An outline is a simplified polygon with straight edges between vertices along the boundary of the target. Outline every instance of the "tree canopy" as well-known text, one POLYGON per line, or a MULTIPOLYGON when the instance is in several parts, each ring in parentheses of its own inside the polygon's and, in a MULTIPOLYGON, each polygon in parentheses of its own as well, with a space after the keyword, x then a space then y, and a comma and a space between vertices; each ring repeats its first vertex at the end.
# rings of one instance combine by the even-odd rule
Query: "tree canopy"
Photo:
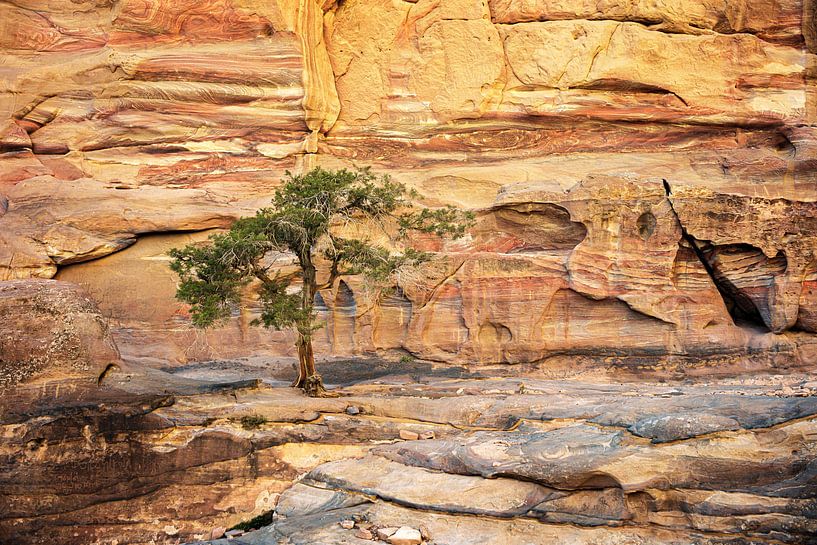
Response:
POLYGON ((398 271, 418 266, 431 258, 431 254, 414 249, 409 243, 409 233, 420 232, 443 238, 461 238, 473 221, 473 215, 453 207, 419 208, 412 203, 417 194, 386 175, 377 176, 369 169, 331 171, 317 168, 303 174, 287 173, 282 185, 275 193, 271 205, 258 211, 255 215, 237 220, 227 232, 212 235, 206 244, 193 244, 171 251, 171 268, 181 277, 176 298, 191 305, 192 322, 197 327, 207 327, 230 316, 232 309, 240 305, 244 287, 256 279, 261 315, 254 323, 278 330, 294 328, 298 335, 300 374, 294 385, 302 387, 312 396, 326 392, 315 370, 310 336, 315 328, 314 297, 319 290, 331 287, 340 276, 361 274, 384 282, 398 271), (272 253, 285 253, 294 256, 301 279, 300 292, 290 289, 295 277, 283 274, 267 257, 272 253), (390 240, 389 247, 377 244, 366 236, 349 236, 350 224, 371 228, 376 225, 390 240), (318 283, 316 260, 327 268, 326 279, 318 283))

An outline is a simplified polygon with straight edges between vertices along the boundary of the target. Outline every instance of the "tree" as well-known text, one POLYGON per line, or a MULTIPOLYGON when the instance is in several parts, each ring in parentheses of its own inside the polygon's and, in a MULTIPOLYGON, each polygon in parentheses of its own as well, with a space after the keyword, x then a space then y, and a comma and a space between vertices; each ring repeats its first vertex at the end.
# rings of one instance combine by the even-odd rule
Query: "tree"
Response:
POLYGON ((254 216, 238 219, 227 232, 211 236, 206 244, 194 244, 170 251, 171 267, 180 277, 176 298, 191 305, 192 324, 203 329, 229 317, 232 309, 241 304, 244 287, 251 284, 261 304, 261 315, 253 324, 279 330, 293 327, 297 334, 299 373, 292 385, 303 389, 310 396, 328 395, 316 370, 311 335, 319 326, 314 309, 315 296, 320 290, 332 287, 340 276, 361 274, 380 281, 388 280, 399 271, 418 266, 432 257, 407 245, 410 232, 420 232, 442 237, 460 238, 473 221, 473 215, 450 206, 439 208, 418 208, 410 201, 417 195, 385 175, 378 177, 368 169, 330 171, 317 168, 303 175, 287 173, 282 186, 276 191, 270 207, 261 209, 254 216), (347 235, 350 225, 379 226, 393 242, 391 250, 366 238, 347 235), (275 272, 267 257, 274 252, 283 252, 293 256, 299 268, 296 276, 275 272), (327 277, 319 283, 317 263, 325 263, 327 277), (300 290, 294 293, 290 286, 300 276, 300 290))

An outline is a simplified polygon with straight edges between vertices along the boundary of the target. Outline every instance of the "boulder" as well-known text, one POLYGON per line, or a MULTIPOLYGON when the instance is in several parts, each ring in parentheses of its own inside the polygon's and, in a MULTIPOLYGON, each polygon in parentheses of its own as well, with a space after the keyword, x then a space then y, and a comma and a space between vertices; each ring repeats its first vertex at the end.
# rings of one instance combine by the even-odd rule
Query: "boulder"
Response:
POLYGON ((6 389, 22 383, 60 379, 76 379, 95 384, 109 367, 120 364, 120 355, 110 333, 108 324, 92 300, 77 285, 50 280, 13 280, 0 283, 0 313, 5 317, 0 326, 0 388, 6 389))
POLYGON ((393 545, 420 545, 422 538, 419 530, 406 526, 401 527, 393 534, 388 538, 388 542, 393 545))

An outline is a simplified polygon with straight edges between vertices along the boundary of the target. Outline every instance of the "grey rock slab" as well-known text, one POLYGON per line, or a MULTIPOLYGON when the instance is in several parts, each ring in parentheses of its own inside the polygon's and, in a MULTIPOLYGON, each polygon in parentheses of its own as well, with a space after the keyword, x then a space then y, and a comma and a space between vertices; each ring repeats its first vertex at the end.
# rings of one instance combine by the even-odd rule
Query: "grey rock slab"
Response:
POLYGON ((701 424, 687 427, 670 426, 655 427, 655 433, 645 424, 638 426, 644 436, 661 443, 714 432, 735 429, 735 424, 744 429, 771 427, 788 421, 817 414, 817 396, 797 397, 783 397, 772 395, 759 386, 747 388, 699 386, 663 387, 652 385, 606 384, 591 384, 583 382, 494 379, 485 381, 459 380, 438 384, 418 385, 406 391, 391 389, 388 393, 370 397, 352 397, 348 401, 362 407, 370 414, 394 418, 410 417, 415 420, 466 427, 510 429, 520 420, 548 421, 558 419, 582 420, 607 426, 630 428, 645 420, 680 415, 694 418, 701 424), (519 394, 520 384, 524 385, 524 394, 519 394))
POLYGON ((404 464, 424 467, 446 472, 490 478, 501 476, 536 482, 559 489, 573 489, 585 487, 621 486, 612 477, 603 473, 602 468, 630 452, 636 452, 636 447, 622 444, 625 437, 624 432, 606 431, 587 425, 574 425, 549 431, 523 434, 511 432, 480 432, 451 441, 435 440, 382 446, 374 449, 374 453, 404 464))
POLYGON ((341 491, 332 490, 308 486, 301 483, 296 483, 283 494, 279 498, 275 511, 276 515, 283 517, 299 517, 329 511, 357 506, 369 502, 365 498, 351 496, 341 491))
POLYGON ((753 493, 772 496, 809 497, 814 494, 817 471, 817 419, 790 423, 778 428, 754 431, 740 430, 718 437, 694 438, 669 444, 652 444, 621 432, 615 432, 583 424, 536 432, 479 432, 453 439, 402 443, 377 447, 373 453, 404 464, 464 475, 477 475, 488 478, 505 477, 536 482, 546 486, 564 490, 621 488, 628 492, 648 489, 689 488, 753 493))
POLYGON ((368 456, 361 459, 347 459, 321 465, 307 475, 305 481, 336 489, 377 497, 398 504, 426 510, 510 518, 527 514, 532 508, 553 495, 554 491, 534 483, 505 478, 485 479, 480 477, 453 474, 400 464, 378 456, 368 456))
MULTIPOLYGON (((720 545, 749 543, 739 537, 708 536, 699 532, 689 532, 682 529, 666 529, 659 527, 579 527, 567 524, 550 524, 528 519, 502 519, 437 513, 408 508, 379 501, 351 509, 339 510, 288 519, 255 532, 251 532, 235 540, 218 540, 211 545, 275 545, 279 544, 298 545, 372 545, 372 541, 356 539, 353 531, 344 530, 338 526, 338 520, 352 516, 365 517, 369 523, 379 527, 424 526, 432 537, 432 542, 441 545, 697 545, 720 545)), ((762 539, 751 543, 765 543, 762 539)))
POLYGON ((741 429, 740 424, 734 419, 729 417, 702 413, 684 413, 680 414, 657 416, 650 416, 640 420, 627 428, 630 432, 641 437, 650 438, 655 443, 666 442, 690 438, 718 431, 731 431, 741 429))

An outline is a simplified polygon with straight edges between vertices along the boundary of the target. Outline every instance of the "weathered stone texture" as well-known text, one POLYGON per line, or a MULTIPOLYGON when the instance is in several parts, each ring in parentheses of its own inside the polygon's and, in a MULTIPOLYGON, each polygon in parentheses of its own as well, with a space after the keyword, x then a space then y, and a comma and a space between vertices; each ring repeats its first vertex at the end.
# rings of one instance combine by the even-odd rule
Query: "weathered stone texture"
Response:
POLYGON ((318 336, 321 353, 342 354, 397 350, 440 362, 541 363, 593 353, 642 366, 648 357, 681 371, 694 364, 758 366, 809 365, 814 326, 814 231, 817 98, 813 1, 604 2, 532 0, 366 0, 282 2, 130 0, 118 3, 17 2, 3 5, 0 87, 0 278, 54 277, 78 281, 99 301, 125 354, 183 361, 256 353, 290 354, 290 337, 251 331, 252 308, 221 329, 199 334, 188 327, 184 308, 171 300, 175 278, 164 268, 166 250, 189 239, 173 231, 208 232, 266 203, 284 171, 369 164, 418 190, 427 206, 453 204, 477 211, 478 223, 464 242, 426 246, 442 255, 425 279, 405 278, 393 295, 377 302, 362 279, 344 278, 317 301, 328 325, 318 336))
POLYGON ((8 398, 12 395, 10 390, 22 383, 61 379, 75 379, 94 384, 109 365, 120 364, 120 355, 110 333, 107 322, 91 299, 76 285, 58 281, 17 280, 0 283, 0 356, 0 395, 8 398))
MULTIPOLYGON (((817 11, 813 0, 601 0, 76 0, 16 0, 0 3, 0 384, 0 539, 17 543, 168 543, 213 537, 234 524, 275 510, 275 523, 241 538, 241 543, 372 543, 357 536, 402 527, 434 544, 804 544, 814 542, 817 387, 807 375, 748 378, 754 372, 812 372, 817 361, 817 11), (328 383, 343 386, 343 398, 313 400, 280 386, 291 378, 292 335, 249 327, 257 310, 251 305, 218 329, 194 331, 186 308, 173 299, 176 279, 167 267, 167 250, 197 240, 268 203, 285 170, 300 172, 317 165, 334 168, 370 165, 417 190, 425 206, 455 205, 475 211, 477 224, 460 242, 417 241, 440 258, 379 299, 364 278, 342 278, 315 301, 326 326, 315 334, 319 355, 410 354, 427 362, 327 361, 320 368, 328 383), (238 362, 195 363, 252 355, 267 359, 248 370, 238 362), (648 377, 707 381, 675 386, 644 382, 648 377), (345 529, 336 523, 355 517, 369 526, 345 529), (567 375, 597 383, 541 380, 567 375)), ((293 265, 287 256, 275 256, 282 269, 293 265)))

